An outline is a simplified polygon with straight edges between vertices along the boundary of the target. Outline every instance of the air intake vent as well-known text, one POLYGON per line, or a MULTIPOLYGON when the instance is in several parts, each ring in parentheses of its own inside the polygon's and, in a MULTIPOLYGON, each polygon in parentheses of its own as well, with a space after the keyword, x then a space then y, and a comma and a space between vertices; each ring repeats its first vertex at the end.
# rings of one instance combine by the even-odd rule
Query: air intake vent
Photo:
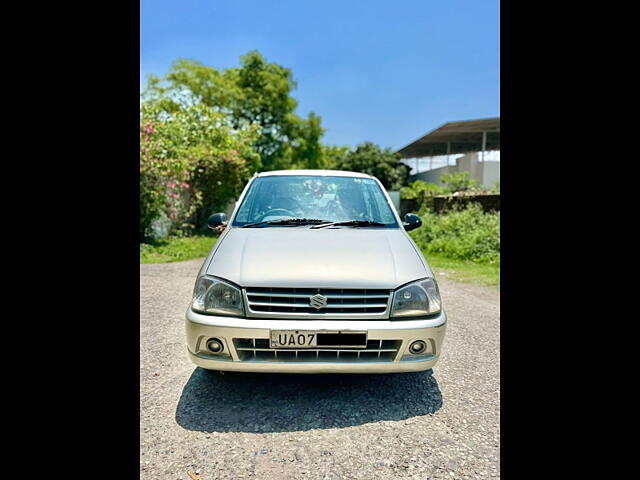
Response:
POLYGON ((375 362, 393 362, 402 343, 402 340, 368 340, 366 348, 358 349, 322 348, 314 349, 269 349, 269 339, 236 338, 233 342, 239 358, 242 362, 307 362, 311 363, 322 362, 354 363, 375 362))

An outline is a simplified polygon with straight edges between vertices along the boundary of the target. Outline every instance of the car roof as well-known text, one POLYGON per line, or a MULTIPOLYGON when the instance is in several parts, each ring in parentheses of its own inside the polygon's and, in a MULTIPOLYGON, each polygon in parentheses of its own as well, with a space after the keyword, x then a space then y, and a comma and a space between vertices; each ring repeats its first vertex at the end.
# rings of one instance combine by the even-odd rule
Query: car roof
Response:
POLYGON ((371 175, 355 172, 336 170, 306 169, 301 169, 299 170, 282 170, 263 172, 257 174, 258 177, 273 176, 291 176, 295 175, 314 176, 331 176, 350 177, 369 178, 373 178, 371 175))

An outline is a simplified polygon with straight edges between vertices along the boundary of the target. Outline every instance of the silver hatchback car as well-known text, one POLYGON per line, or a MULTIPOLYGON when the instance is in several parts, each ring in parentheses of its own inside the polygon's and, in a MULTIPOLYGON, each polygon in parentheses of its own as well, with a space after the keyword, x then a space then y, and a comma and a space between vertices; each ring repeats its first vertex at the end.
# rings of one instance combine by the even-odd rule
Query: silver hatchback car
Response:
POLYGON ((186 313, 187 346, 190 359, 204 369, 227 371, 299 373, 390 373, 428 370, 435 365, 440 355, 446 328, 446 318, 437 284, 432 271, 418 248, 406 232, 421 225, 420 217, 409 213, 402 222, 383 186, 375 177, 359 173, 325 170, 287 170, 256 174, 247 184, 228 222, 224 214, 214 214, 209 219, 210 228, 226 227, 202 266, 197 278, 191 303, 186 313))

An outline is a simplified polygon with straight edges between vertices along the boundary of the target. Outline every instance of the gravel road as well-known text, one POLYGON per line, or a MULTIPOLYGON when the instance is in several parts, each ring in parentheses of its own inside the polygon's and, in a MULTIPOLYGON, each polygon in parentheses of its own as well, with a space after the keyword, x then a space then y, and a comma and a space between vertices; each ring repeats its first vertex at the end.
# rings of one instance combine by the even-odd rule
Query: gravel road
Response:
POLYGON ((188 305, 196 275, 204 259, 168 264, 140 265, 140 412, 141 418, 140 479, 190 479, 189 470, 204 480, 233 479, 438 479, 495 478, 500 476, 499 290, 451 281, 436 272, 449 321, 442 356, 432 372, 379 375, 292 375, 227 373, 222 375, 197 368, 187 359, 183 316, 188 305))

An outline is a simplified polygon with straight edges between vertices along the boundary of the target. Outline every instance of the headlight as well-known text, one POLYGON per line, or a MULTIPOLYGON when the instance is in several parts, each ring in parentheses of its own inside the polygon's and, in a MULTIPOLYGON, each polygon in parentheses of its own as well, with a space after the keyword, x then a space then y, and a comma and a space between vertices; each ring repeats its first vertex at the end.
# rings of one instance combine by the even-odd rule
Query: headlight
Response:
POLYGON ((398 289, 394 294, 393 302, 391 312, 391 317, 410 317, 427 315, 437 313, 441 311, 441 301, 439 291, 434 278, 427 278, 412 283, 398 289))
POLYGON ((201 276, 197 281, 194 290, 191 308, 195 311, 208 314, 217 314, 239 316, 244 316, 242 296, 240 289, 230 284, 213 277, 207 276, 201 276))

